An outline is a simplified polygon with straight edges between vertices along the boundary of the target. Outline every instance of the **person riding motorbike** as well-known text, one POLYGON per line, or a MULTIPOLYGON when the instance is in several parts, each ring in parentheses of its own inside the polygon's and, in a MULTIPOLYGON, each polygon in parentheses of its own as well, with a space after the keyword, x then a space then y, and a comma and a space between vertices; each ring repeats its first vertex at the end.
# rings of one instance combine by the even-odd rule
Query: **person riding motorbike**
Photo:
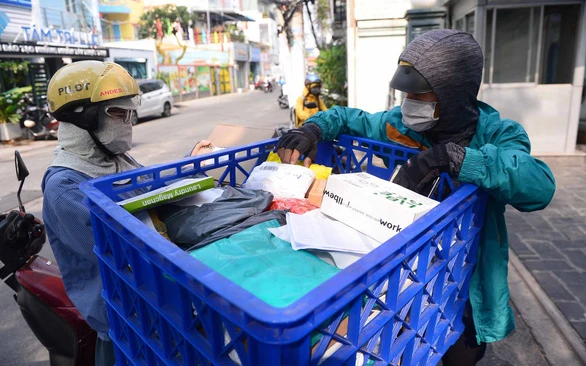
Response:
MULTIPOLYGON (((95 61, 80 61, 63 67, 57 71, 49 82, 47 96, 50 111, 61 123, 58 134, 59 144, 55 151, 55 159, 45 173, 42 184, 44 198, 43 215, 48 239, 60 269, 67 294, 86 321, 98 334, 95 357, 96 365, 113 365, 115 361, 113 345, 108 335, 109 326, 105 302, 101 295, 102 287, 97 257, 93 251, 94 240, 89 210, 82 202, 85 196, 79 188, 80 184, 88 179, 133 169, 140 166, 128 153, 132 143, 132 116, 140 102, 140 90, 137 83, 125 69, 115 63, 95 61)), ((193 151, 198 151, 202 144, 197 144, 193 151)))
POLYGON ((384 141, 421 150, 401 167, 393 182, 420 193, 426 192, 440 173, 445 172, 458 182, 474 184, 489 193, 484 226, 478 249, 478 260, 469 285, 469 301, 466 305, 463 320, 465 328, 461 336, 442 358, 443 365, 474 365, 483 357, 487 343, 504 339, 514 328, 514 315, 509 303, 509 291, 507 279, 508 257, 508 240, 504 214, 507 203, 523 212, 545 209, 555 193, 555 179, 548 165, 530 155, 530 141, 523 127, 517 122, 501 117, 498 111, 489 105, 477 100, 483 70, 483 56, 480 46, 470 34, 454 30, 439 30, 428 32, 414 39, 399 56, 399 65, 391 81, 392 87, 407 94, 401 105, 388 111, 371 114, 356 108, 335 107, 325 112, 320 112, 309 118, 301 128, 290 131, 279 139, 277 149, 283 163, 294 163, 304 154, 306 167, 316 158, 318 140, 331 141, 342 133, 384 141))
POLYGON ((295 108, 295 127, 301 127, 305 121, 319 111, 324 111, 328 109, 320 96, 321 92, 322 82, 318 76, 314 74, 310 74, 306 77, 305 86, 303 91, 303 95, 298 97, 295 108))

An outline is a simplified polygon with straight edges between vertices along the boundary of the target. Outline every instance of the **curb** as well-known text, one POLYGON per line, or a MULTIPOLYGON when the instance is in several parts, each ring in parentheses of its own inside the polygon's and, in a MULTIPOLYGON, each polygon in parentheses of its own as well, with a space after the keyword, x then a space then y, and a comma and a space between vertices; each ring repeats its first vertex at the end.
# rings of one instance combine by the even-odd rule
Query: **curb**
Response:
POLYGON ((239 96, 243 96, 252 93, 251 91, 244 91, 241 93, 233 92, 225 94, 218 95, 192 99, 190 100, 174 102, 174 106, 179 108, 183 108, 191 106, 193 104, 197 104, 198 101, 208 101, 213 99, 216 100, 222 98, 226 98, 231 96, 234 97, 239 96))
POLYGON ((511 299, 522 316, 526 324, 531 328, 531 332, 544 351, 547 361, 552 365, 586 365, 586 346, 581 338, 555 304, 544 291, 530 272, 512 250, 509 250, 510 264, 509 278, 511 299))

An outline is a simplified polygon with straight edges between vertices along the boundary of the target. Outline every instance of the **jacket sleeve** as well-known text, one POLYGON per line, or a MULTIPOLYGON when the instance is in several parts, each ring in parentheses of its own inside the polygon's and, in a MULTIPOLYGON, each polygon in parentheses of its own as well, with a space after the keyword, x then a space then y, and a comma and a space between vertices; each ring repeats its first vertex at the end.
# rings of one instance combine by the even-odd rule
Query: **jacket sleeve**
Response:
POLYGON ((523 127, 518 123, 505 119, 492 133, 487 140, 486 144, 477 149, 467 147, 464 161, 458 179, 463 182, 472 183, 487 191, 498 201, 503 204, 509 204, 521 211, 533 211, 545 208, 551 200, 555 191, 555 179, 549 167, 543 162, 530 155, 530 141, 523 127))
POLYGON ((54 201, 53 205, 55 214, 59 215, 58 226, 55 230, 61 242, 78 255, 89 260, 94 258, 95 254, 93 253, 94 239, 89 210, 82 202, 85 195, 80 189, 72 189, 64 192, 54 201))
POLYGON ((347 134, 360 137, 365 137, 381 141, 388 141, 386 134, 386 114, 390 112, 380 112, 372 114, 359 109, 336 106, 326 111, 318 112, 307 120, 307 123, 314 123, 318 125, 322 132, 322 140, 331 141, 341 134, 347 134))

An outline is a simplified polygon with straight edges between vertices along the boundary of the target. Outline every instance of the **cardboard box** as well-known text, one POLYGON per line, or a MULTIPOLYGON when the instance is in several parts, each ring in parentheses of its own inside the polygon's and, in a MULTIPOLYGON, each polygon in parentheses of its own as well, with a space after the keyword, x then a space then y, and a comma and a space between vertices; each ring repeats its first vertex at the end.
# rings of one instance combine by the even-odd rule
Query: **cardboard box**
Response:
POLYGON ((418 194, 398 185, 381 179, 366 173, 352 173, 348 174, 331 175, 328 179, 324 193, 321 208, 321 212, 367 235, 376 240, 383 242, 389 239, 417 219, 439 204, 439 202, 418 194))
MULTIPOLYGON (((197 155, 197 156, 219 151, 228 148, 237 147, 272 138, 277 136, 276 129, 248 127, 236 125, 222 124, 218 124, 207 138, 212 144, 211 148, 202 148, 197 155)), ((207 172, 208 175, 214 177, 215 181, 219 179, 225 170, 225 168, 219 168, 207 172)), ((255 163, 255 159, 251 161, 242 163, 241 165, 246 171, 251 171, 255 163)), ((237 184, 242 184, 246 176, 237 170, 237 176, 236 178, 237 184)), ((213 158, 208 161, 204 161, 203 166, 214 163, 213 158)), ((219 159, 220 163, 224 160, 219 159)))
POLYGON ((309 189, 306 197, 309 201, 311 203, 318 207, 322 206, 321 205, 323 194, 327 181, 326 179, 315 179, 309 189))

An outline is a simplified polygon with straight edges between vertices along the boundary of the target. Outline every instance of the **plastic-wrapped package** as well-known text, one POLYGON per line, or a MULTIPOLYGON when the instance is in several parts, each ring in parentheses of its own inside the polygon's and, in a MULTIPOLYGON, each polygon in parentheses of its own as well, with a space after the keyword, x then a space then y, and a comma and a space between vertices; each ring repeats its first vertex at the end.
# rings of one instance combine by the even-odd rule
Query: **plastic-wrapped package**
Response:
POLYGON ((169 204, 158 207, 157 212, 161 220, 166 225, 168 234, 172 242, 186 250, 193 249, 201 242, 215 233, 239 224, 251 217, 267 210, 272 201, 273 196, 269 192, 249 190, 227 186, 223 187, 224 193, 213 202, 204 204, 200 207, 196 206, 183 207, 175 204, 169 204))
POLYGON ((315 177, 315 172, 308 168, 302 166, 286 164, 281 164, 273 162, 264 162, 259 166, 255 167, 248 178, 243 187, 247 189, 270 191, 276 197, 300 198, 304 198, 315 177))

